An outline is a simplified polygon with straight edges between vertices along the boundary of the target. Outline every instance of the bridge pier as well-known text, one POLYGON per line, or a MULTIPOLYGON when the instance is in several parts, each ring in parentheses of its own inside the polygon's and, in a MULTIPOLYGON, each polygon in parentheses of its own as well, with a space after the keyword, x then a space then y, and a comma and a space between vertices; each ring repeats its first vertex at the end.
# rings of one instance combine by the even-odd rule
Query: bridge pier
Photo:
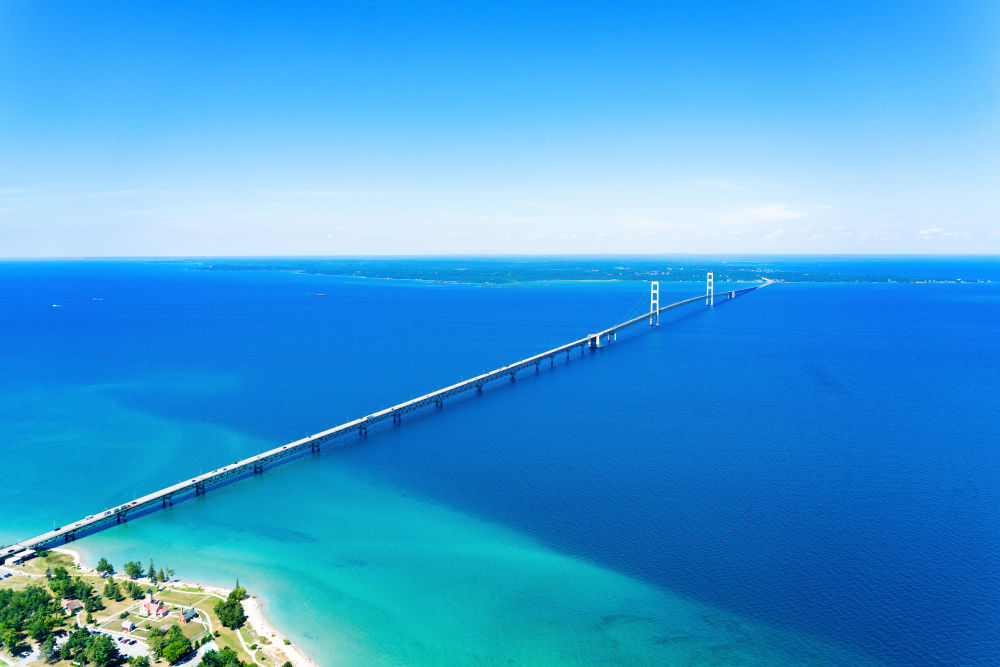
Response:
POLYGON ((361 437, 366 437, 367 435, 367 427, 363 425, 359 426, 358 430, 360 438, 361 437))
POLYGON ((255 462, 253 470, 254 474, 259 474, 263 472, 263 463, 261 462, 255 462))
POLYGON ((206 491, 204 482, 199 482, 201 483, 196 483, 195 488, 195 494, 196 496, 200 495, 204 495, 206 491))
POLYGON ((711 271, 707 274, 706 295, 706 305, 713 306, 714 304, 714 275, 711 271))
POLYGON ((483 384, 484 383, 480 382, 475 383, 475 384, 477 392, 481 393, 483 389, 483 384))
POLYGON ((401 422, 401 416, 398 412, 394 412, 393 415, 393 424, 397 424, 401 422))
POLYGON ((539 368, 540 360, 536 360, 534 362, 536 374, 537 373, 539 372, 539 368))
POLYGON ((510 379, 511 377, 511 382, 514 382, 516 378, 516 370, 513 370, 513 369, 509 371, 510 379))

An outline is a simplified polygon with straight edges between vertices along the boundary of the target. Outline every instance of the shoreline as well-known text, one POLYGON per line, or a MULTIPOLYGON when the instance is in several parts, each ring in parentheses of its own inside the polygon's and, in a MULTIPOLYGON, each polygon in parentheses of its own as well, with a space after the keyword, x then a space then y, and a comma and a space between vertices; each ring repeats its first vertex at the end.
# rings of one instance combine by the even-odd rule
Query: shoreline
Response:
MULTIPOLYGON (((270 641, 271 645, 260 645, 259 650, 266 652, 265 647, 282 654, 294 667, 319 667, 297 644, 288 639, 264 613, 266 601, 256 595, 251 595, 241 603, 247 618, 246 623, 257 635, 270 641)), ((169 582, 170 587, 193 587, 224 598, 233 590, 225 587, 179 578, 169 582)), ((49 550, 70 556, 78 567, 96 575, 96 570, 84 562, 79 552, 71 548, 60 546, 49 550)))

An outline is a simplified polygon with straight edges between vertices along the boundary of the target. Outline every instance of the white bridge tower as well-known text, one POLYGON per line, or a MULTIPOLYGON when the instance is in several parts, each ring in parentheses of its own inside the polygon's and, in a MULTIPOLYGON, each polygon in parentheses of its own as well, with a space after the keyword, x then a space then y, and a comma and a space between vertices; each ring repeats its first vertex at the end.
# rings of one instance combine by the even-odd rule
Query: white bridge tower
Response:
POLYGON ((651 281, 650 304, 650 326, 659 326, 659 310, 660 306, 659 295, 659 281, 651 281))
POLYGON ((707 273, 706 296, 706 305, 714 306, 714 276, 712 272, 707 273))

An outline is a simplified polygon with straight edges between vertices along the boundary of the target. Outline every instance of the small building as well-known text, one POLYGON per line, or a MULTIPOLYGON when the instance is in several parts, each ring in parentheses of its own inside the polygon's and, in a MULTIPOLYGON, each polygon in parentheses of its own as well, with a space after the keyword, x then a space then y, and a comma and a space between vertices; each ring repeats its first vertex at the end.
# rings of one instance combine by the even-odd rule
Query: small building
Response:
POLYGON ((135 623, 130 620, 126 620, 122 622, 121 628, 123 632, 130 632, 134 631, 136 627, 135 623))
POLYGON ((77 600, 63 600, 62 607, 66 610, 67 614, 71 616, 84 609, 84 604, 77 600))
POLYGON ((183 610, 182 614, 182 618, 185 623, 189 623, 192 619, 198 616, 197 610, 192 607, 187 609, 183 610))

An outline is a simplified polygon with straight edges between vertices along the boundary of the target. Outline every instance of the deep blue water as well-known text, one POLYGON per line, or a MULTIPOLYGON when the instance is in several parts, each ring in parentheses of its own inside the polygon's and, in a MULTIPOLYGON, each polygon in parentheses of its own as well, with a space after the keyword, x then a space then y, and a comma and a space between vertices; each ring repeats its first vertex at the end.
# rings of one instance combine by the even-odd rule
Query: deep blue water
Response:
MULTIPOLYGON (((694 662, 728 662, 734 655, 706 652, 713 642, 749 646, 799 637, 880 663, 911 664, 1000 664, 1000 427, 996 418, 1000 364, 1000 285, 778 284, 713 308, 691 307, 666 317, 657 331, 640 326, 609 348, 578 357, 375 433, 362 443, 296 463, 77 544, 119 555, 169 554, 178 572, 209 578, 232 574, 276 599, 275 618, 315 653, 344 642, 351 656, 400 662, 461 663, 450 622, 540 571, 534 563, 507 573, 503 548, 534 549, 532 559, 567 557, 580 589, 522 592, 532 612, 477 649, 476 660, 523 655, 539 629, 567 636, 551 662, 584 662, 598 650, 621 660, 680 641, 669 623, 671 603, 655 601, 624 640, 608 629, 622 616, 593 609, 603 628, 592 638, 586 616, 560 625, 573 599, 590 586, 619 605, 655 590, 700 605, 685 639, 694 662), (291 553, 342 554, 342 581, 318 601, 294 597, 324 573, 278 571, 268 559, 276 544, 295 545, 291 553), (451 614, 416 628, 412 596, 429 596, 486 561, 457 557, 478 546, 492 555, 479 594, 440 593, 451 614), (318 526, 307 517, 353 502, 399 512, 400 521, 379 526, 378 546, 357 544, 359 533, 338 533, 344 514, 318 526), (426 532, 460 524, 459 549, 432 556, 415 545, 414 521, 426 521, 426 532), (335 619, 346 635, 335 640, 293 625, 335 619), (361 608, 349 582, 361 580, 383 592, 361 608), (236 533, 239 542, 201 550, 207 533, 236 533), (419 637, 386 647, 405 631, 419 637), (624 576, 612 580, 579 564, 624 576)), ((134 262, 0 262, 0 543, 24 537, 261 449, 292 440, 578 337, 640 312, 649 303, 645 283, 579 283, 484 286, 346 279, 273 272, 206 272, 183 265, 134 262)), ((1000 277, 1000 261, 907 260, 906 268, 929 276, 960 269, 981 279, 1000 277)), ((692 284, 664 285, 664 301, 690 296, 692 284)), ((825 663, 823 652, 798 656, 803 662, 825 663)), ((750 654, 746 662, 771 662, 774 654, 750 654)))

